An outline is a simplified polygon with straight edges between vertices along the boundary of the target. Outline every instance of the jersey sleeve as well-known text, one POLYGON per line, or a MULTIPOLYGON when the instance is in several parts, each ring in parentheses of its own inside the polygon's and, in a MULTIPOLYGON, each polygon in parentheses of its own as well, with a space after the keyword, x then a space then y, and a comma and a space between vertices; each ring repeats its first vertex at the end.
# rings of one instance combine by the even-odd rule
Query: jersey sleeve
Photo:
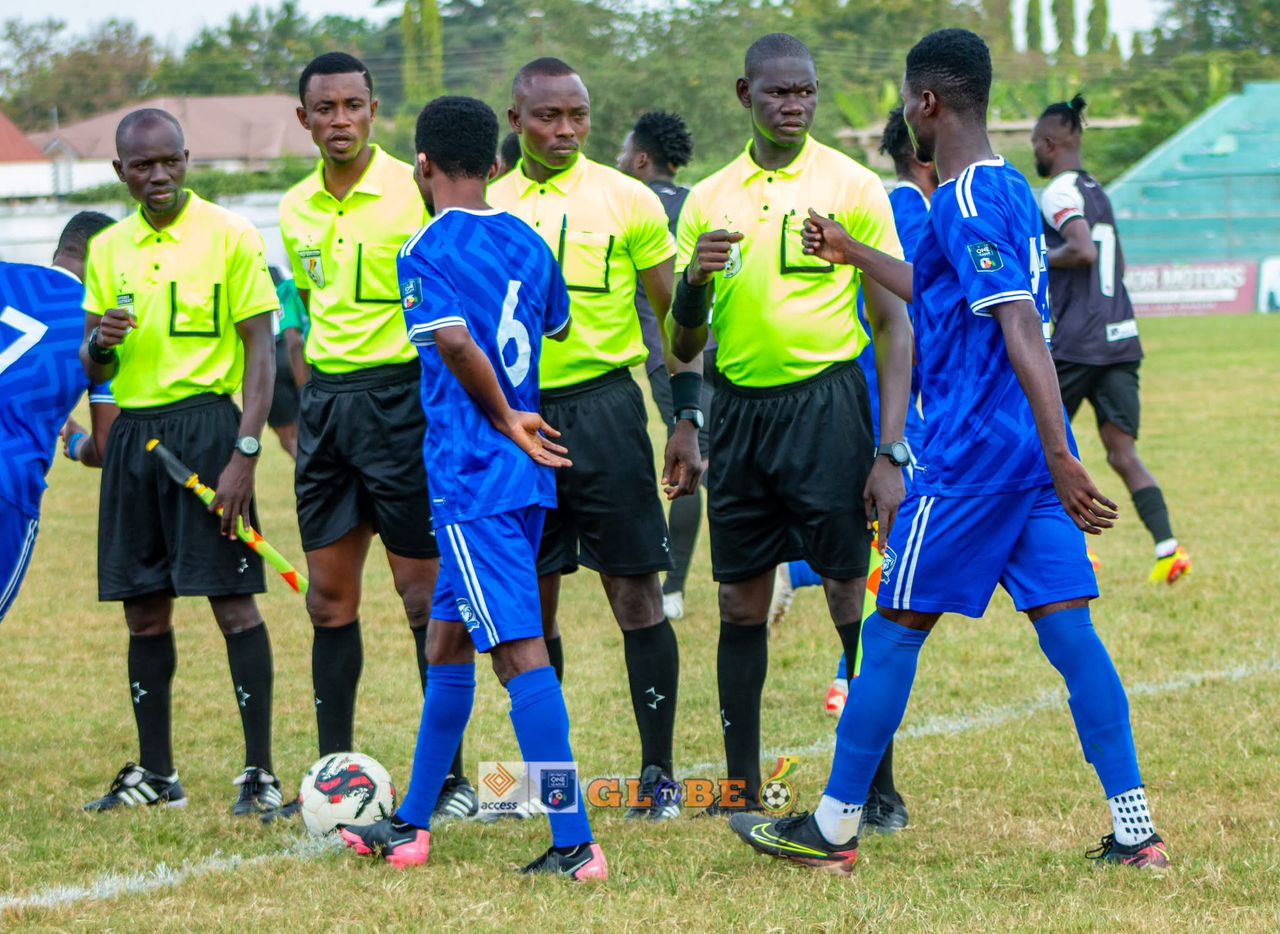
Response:
POLYGON ((101 316, 108 310, 116 306, 116 296, 111 288, 110 273, 107 262, 101 261, 95 262, 91 244, 85 270, 85 284, 84 310, 89 313, 101 316))
POLYGON ((894 216, 888 197, 881 182, 874 174, 867 172, 864 183, 852 187, 850 200, 841 210, 838 219, 853 238, 877 250, 899 259, 903 257, 902 248, 895 225, 894 216))
POLYGON ((1068 172, 1058 176, 1044 189, 1041 199, 1041 210, 1046 223, 1054 230, 1060 233, 1068 222, 1077 218, 1085 218, 1085 206, 1082 194, 1076 184, 1076 173, 1068 172))
POLYGON ((420 348, 434 344, 434 332, 443 328, 456 326, 469 327, 459 295, 453 285, 436 263, 420 253, 402 251, 397 261, 402 306, 409 341, 420 348))
POLYGON ((693 259, 699 237, 709 229, 705 222, 695 193, 691 192, 685 201, 678 216, 676 242, 676 275, 677 281, 693 259))
POLYGON ((548 248, 546 252, 549 269, 549 280, 543 330, 544 336, 553 336, 560 333, 570 322, 570 299, 560 266, 548 248))
POLYGON ((88 400, 91 405, 102 404, 115 404, 115 399, 111 387, 110 381, 101 384, 95 383, 91 383, 88 390, 88 400))
POLYGON ((646 187, 636 186, 626 227, 627 249, 636 270, 645 270, 658 265, 671 258, 676 253, 669 227, 669 220, 658 196, 646 187))
POLYGON ((237 323, 278 308, 279 301, 265 258, 265 244, 257 230, 246 223, 243 228, 232 232, 227 256, 226 281, 228 307, 232 321, 237 323))
POLYGON ((975 186, 971 175, 963 172, 953 185, 935 195, 930 219, 973 313, 987 317, 995 306, 1014 301, 1036 301, 1029 263, 1024 258, 1028 247, 1012 229, 1007 212, 999 202, 997 193, 975 186))
POLYGON ((889 195, 896 230, 906 261, 914 262, 916 246, 928 216, 929 206, 919 191, 911 187, 900 187, 889 195))

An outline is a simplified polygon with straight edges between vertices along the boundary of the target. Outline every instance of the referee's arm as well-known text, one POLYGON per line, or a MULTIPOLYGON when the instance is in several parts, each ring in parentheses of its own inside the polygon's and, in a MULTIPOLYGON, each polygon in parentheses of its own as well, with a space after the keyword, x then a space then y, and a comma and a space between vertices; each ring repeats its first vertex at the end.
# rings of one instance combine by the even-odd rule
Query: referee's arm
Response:
MULTIPOLYGON (((275 308, 235 323, 236 330, 245 350, 243 386, 243 410, 238 436, 259 438, 265 426, 273 395, 275 375, 275 355, 272 319, 275 308)), ((218 479, 216 496, 209 508, 212 512, 222 507, 222 533, 231 538, 236 537, 236 517, 242 518, 246 526, 251 525, 251 507, 254 490, 254 473, 258 458, 245 456, 237 450, 231 453, 230 459, 218 479)))

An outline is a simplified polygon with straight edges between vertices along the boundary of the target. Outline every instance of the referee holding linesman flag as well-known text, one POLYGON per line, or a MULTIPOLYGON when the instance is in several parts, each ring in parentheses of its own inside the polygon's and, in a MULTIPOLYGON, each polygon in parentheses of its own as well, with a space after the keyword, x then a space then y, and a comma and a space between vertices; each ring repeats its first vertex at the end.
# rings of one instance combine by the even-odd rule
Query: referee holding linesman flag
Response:
POLYGON ((248 221, 184 189, 188 157, 182 128, 173 116, 155 108, 129 113, 117 127, 115 170, 140 209, 91 240, 86 271, 86 338, 80 354, 91 382, 111 384, 121 411, 106 447, 100 495, 98 550, 99 600, 122 601, 129 631, 128 674, 140 746, 139 759, 122 767, 105 795, 85 806, 91 812, 127 806, 185 807, 186 798, 173 763, 170 688, 177 663, 171 617, 175 596, 206 596, 224 637, 246 744, 245 769, 233 782, 240 788, 232 813, 243 816, 266 812, 281 805, 280 783, 272 773, 271 728, 273 665, 267 631, 253 596, 266 590, 261 559, 235 537, 237 519, 257 527, 253 499, 259 440, 271 402, 275 365, 272 316, 279 305, 266 264, 262 238, 248 221), (208 508, 170 478, 145 446, 155 437, 204 478, 216 478, 216 497, 208 508), (243 415, 230 398, 243 385, 243 415))

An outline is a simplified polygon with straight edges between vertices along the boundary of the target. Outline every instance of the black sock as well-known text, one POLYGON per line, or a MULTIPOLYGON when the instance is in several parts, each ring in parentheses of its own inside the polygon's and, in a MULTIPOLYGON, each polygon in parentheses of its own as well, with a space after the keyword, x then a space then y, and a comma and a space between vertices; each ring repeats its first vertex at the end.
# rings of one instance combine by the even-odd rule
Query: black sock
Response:
POLYGON ((420 679, 422 691, 425 698, 427 659, 426 649, 427 641, 427 627, 410 627, 415 643, 415 662, 420 679))
POLYGON ((700 490, 691 495, 679 497, 671 503, 669 510, 670 549, 673 567, 666 577, 663 587, 664 595, 683 591, 696 543, 702 516, 702 502, 700 490))
POLYGON ((1175 537, 1172 530, 1167 508, 1159 486, 1151 486, 1132 492, 1132 500, 1141 520, 1157 544, 1175 537))
POLYGON ((623 631, 625 658, 633 706, 641 741, 642 766, 657 764, 670 776, 673 772, 672 756, 679 675, 679 652, 675 631, 666 618, 656 625, 643 629, 623 631))
MULTIPOLYGON (((425 652, 426 640, 426 626, 419 629, 412 629, 417 645, 419 653, 419 667, 424 697, 429 673, 429 665, 426 660, 425 652)), ((460 778, 465 776, 462 763, 463 753, 463 743, 460 741, 450 768, 449 776, 460 778)))
POLYGON ((843 651, 846 659, 848 678, 853 679, 856 668, 860 640, 861 622, 836 626, 836 632, 840 639, 843 651))
POLYGON ((312 666, 320 755, 353 750, 354 709, 358 682, 361 673, 363 656, 359 619, 339 628, 314 627, 312 666))
POLYGON ((894 782, 893 769, 893 740, 890 741, 872 779, 871 788, 883 795, 889 796, 897 794, 894 782))
POLYGON ((173 631, 153 636, 130 635, 127 664, 130 688, 139 740, 139 764, 144 768, 164 776, 173 773, 171 730, 171 685, 176 667, 176 651, 173 631))
POLYGON ((564 660, 562 638, 558 637, 544 639, 551 664, 555 672, 558 681, 563 683, 564 677, 564 660))
POLYGON ((746 780, 746 796, 753 801, 758 801, 760 784, 760 724, 761 698, 768 668, 768 627, 763 624, 755 626, 736 626, 722 620, 718 647, 717 674, 728 778, 746 780))
POLYGON ((225 635, 229 665, 244 732, 246 749, 245 765, 273 771, 271 745, 271 725, 273 678, 273 662, 267 626, 263 623, 250 629, 225 635))

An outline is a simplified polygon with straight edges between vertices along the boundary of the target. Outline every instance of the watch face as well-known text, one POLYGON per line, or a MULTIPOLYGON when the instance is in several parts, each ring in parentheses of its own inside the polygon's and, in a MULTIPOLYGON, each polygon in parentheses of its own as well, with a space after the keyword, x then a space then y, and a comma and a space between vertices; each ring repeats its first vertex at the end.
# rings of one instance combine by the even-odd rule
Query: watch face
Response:
POLYGON ((891 445, 891 458, 898 466, 904 466, 909 463, 910 457, 909 449, 905 443, 901 442, 896 442, 891 445))
POLYGON ((237 440, 236 447, 243 455, 251 457, 257 455, 260 450, 260 444, 259 440, 250 436, 246 436, 237 440))

